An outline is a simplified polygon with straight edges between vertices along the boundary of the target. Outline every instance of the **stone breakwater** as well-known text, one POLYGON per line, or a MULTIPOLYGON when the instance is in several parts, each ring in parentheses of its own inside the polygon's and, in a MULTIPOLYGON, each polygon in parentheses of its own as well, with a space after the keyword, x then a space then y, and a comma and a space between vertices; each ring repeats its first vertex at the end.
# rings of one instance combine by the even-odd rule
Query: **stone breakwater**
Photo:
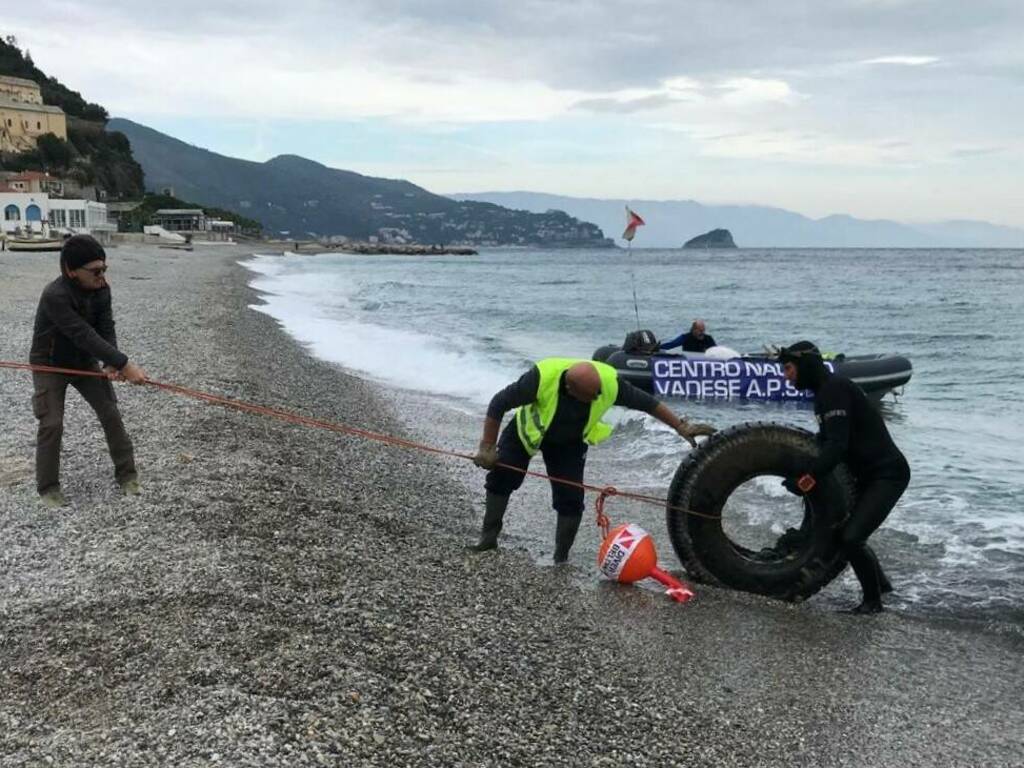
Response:
POLYGON ((413 244, 392 244, 357 242, 353 242, 341 244, 323 244, 316 242, 296 242, 292 250, 296 253, 318 253, 333 252, 372 255, 475 255, 479 252, 469 247, 413 244))
MULTIPOLYGON (((515 550, 473 557, 461 548, 479 525, 479 497, 466 495, 457 473, 470 471, 439 459, 241 414, 142 387, 117 386, 124 417, 135 441, 144 494, 134 499, 118 496, 100 430, 76 393, 69 394, 62 484, 73 505, 57 512, 37 506, 32 480, 33 423, 27 374, 0 372, 0 765, 461 766, 855 766, 1018 765, 1022 764, 1022 636, 912 620, 893 614, 865 620, 700 587, 695 602, 680 607, 655 592, 612 585, 582 591, 568 570, 538 567, 515 550)), ((141 246, 111 249, 110 272, 121 347, 156 379, 414 438, 371 385, 310 357, 249 304, 258 302, 236 262, 242 252, 177 252, 141 246)), ((0 359, 25 359, 38 293, 55 272, 55 255, 0 254, 0 359)))

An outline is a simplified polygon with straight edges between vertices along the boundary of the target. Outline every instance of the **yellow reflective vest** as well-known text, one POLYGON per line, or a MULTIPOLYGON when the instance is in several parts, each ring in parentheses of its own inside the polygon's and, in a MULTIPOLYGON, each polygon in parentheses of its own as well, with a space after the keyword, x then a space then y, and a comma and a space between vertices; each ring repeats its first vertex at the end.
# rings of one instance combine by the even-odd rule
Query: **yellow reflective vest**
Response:
POLYGON ((583 440, 590 445, 595 445, 607 439, 612 434, 612 427, 601 421, 601 417, 614 405, 618 392, 617 371, 611 366, 603 363, 570 358, 548 358, 535 363, 541 377, 535 402, 518 408, 515 414, 518 436, 528 455, 533 456, 538 451, 546 433, 554 418, 558 403, 559 385, 563 373, 576 363, 589 361, 597 369, 601 380, 601 390, 599 396, 591 403, 589 417, 583 432, 583 440))

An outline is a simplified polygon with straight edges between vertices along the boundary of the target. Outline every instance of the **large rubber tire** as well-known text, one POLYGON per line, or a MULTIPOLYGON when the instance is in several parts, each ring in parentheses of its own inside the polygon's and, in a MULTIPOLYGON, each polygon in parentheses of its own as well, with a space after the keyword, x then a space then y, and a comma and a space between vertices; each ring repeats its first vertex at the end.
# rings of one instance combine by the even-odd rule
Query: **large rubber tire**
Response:
POLYGON ((796 545, 768 553, 756 553, 733 542, 723 529, 720 515, 730 495, 741 485, 760 475, 792 476, 817 450, 812 433, 772 423, 745 423, 716 433, 690 452, 675 474, 668 497, 667 520, 672 545, 690 576, 697 581, 796 602, 816 593, 840 573, 847 563, 838 546, 836 529, 848 516, 854 502, 854 486, 851 477, 843 464, 820 482, 805 499, 805 519, 796 545))

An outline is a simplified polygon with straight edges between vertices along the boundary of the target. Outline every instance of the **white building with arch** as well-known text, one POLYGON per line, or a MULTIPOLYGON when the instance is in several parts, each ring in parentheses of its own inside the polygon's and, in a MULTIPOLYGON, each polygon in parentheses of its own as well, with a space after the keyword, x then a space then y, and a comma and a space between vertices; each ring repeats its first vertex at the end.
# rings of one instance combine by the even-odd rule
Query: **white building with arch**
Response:
POLYGON ((50 206, 48 194, 37 193, 0 192, 0 229, 5 234, 13 234, 18 231, 38 233, 42 233, 44 221, 48 226, 50 206))
POLYGON ((53 198, 43 193, 0 192, 0 234, 6 235, 47 233, 52 235, 67 234, 92 234, 102 241, 108 240, 111 234, 117 231, 117 226, 108 220, 106 204, 90 200, 53 198))

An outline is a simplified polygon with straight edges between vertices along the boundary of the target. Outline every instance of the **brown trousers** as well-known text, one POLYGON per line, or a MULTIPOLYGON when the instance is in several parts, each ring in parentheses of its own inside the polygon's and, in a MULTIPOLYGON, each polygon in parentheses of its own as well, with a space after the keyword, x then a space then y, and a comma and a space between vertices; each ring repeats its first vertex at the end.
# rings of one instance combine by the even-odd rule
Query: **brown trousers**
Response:
POLYGON ((36 454, 36 466, 37 488, 40 494, 59 488, 60 457, 67 386, 74 387, 95 412, 103 428, 109 451, 115 467, 115 478, 120 484, 136 477, 133 444, 123 425, 112 383, 104 378, 44 373, 33 373, 34 392, 32 404, 34 414, 39 421, 36 454))

